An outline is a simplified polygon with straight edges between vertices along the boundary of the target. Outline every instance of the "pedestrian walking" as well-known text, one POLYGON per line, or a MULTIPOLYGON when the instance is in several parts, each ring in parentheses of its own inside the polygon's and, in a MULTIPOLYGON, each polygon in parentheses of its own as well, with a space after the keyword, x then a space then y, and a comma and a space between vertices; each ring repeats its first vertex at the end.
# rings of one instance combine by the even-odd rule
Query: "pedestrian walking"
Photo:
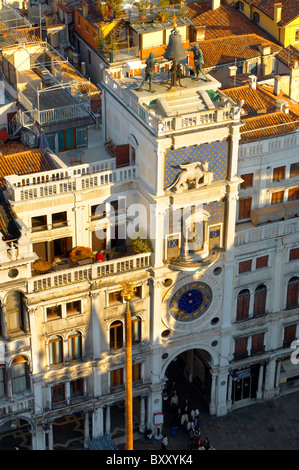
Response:
POLYGON ((163 434, 162 442, 161 445, 163 450, 166 450, 167 448, 168 443, 168 439, 166 434, 163 434))
POLYGON ((175 439, 177 435, 178 423, 178 419, 179 418, 175 417, 172 423, 172 435, 175 439))
POLYGON ((188 434, 189 442, 189 450, 192 450, 194 446, 194 433, 193 429, 190 429, 188 434))
POLYGON ((184 413, 181 418, 181 424, 186 430, 188 421, 188 419, 189 421, 188 414, 186 413, 184 413))
POLYGON ((176 393, 176 391, 171 398, 171 406, 173 409, 177 409, 178 407, 178 397, 176 393))

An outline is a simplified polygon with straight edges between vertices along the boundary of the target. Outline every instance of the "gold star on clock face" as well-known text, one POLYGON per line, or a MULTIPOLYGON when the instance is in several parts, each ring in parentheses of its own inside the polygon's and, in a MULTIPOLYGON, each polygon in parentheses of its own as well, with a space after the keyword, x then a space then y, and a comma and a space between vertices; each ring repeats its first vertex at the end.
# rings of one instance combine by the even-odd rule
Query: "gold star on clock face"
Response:
POLYGON ((176 320, 182 322, 186 322, 194 320, 198 318, 206 312, 210 305, 212 300, 212 290, 206 283, 200 282, 193 282, 187 284, 179 289, 174 295, 170 301, 169 306, 169 310, 172 317, 176 320))

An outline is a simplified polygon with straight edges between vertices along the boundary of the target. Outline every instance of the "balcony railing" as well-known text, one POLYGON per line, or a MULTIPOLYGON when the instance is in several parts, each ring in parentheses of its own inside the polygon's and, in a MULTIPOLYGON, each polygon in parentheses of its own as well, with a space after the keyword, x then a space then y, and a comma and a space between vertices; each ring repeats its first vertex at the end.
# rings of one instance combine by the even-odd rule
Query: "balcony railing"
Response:
POLYGON ((33 233, 49 230, 56 229, 69 226, 69 221, 60 221, 62 222, 57 222, 55 223, 42 225, 36 226, 31 227, 30 230, 33 233))
POLYGON ((270 223, 260 226, 252 228, 248 228, 243 231, 237 232, 235 236, 235 246, 239 246, 251 243, 259 242, 266 239, 274 238, 279 236, 288 235, 294 233, 299 232, 299 220, 297 219, 282 221, 275 223, 270 223))
POLYGON ((128 181, 134 179, 136 175, 136 166, 134 165, 116 169, 110 169, 104 170, 94 173, 87 171, 84 174, 81 168, 74 169, 50 171, 46 172, 40 172, 37 176, 21 177, 14 175, 6 177, 6 189, 10 199, 16 202, 26 200, 55 196, 77 191, 128 181))
POLYGON ((83 282, 88 280, 91 281, 107 276, 124 273, 145 268, 150 267, 151 263, 151 253, 143 253, 104 262, 92 263, 83 266, 63 269, 60 267, 59 271, 37 276, 32 279, 28 280, 28 292, 38 292, 44 290, 53 289, 62 286, 83 282))

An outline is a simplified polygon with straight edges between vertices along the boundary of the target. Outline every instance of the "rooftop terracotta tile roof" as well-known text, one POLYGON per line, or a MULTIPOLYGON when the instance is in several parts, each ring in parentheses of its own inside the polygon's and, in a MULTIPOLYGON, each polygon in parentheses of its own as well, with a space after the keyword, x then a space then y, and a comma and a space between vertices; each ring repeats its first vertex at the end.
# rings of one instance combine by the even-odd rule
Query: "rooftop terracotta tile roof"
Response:
MULTIPOLYGON (((270 113, 276 111, 276 99, 264 92, 261 88, 257 86, 257 89, 255 89, 249 85, 244 85, 222 90, 223 92, 239 105, 243 99, 244 103, 242 109, 246 112, 245 116, 250 116, 255 115, 258 113, 266 112, 270 113)), ((242 115, 242 120, 244 117, 242 115)))
POLYGON ((210 8, 210 3, 204 4, 190 3, 188 6, 188 16, 193 22, 195 26, 205 26, 205 39, 211 39, 235 35, 256 34, 264 38, 269 39, 269 37, 255 25, 250 22, 246 17, 234 7, 223 3, 216 10, 212 11, 210 8))
POLYGON ((289 67, 292 68, 294 67, 294 62, 298 62, 299 60, 299 49, 291 45, 289 45, 289 46, 283 49, 276 55, 277 59, 278 59, 289 67))
POLYGON ((245 2, 250 4, 255 7, 268 16, 272 19, 274 19, 274 3, 281 3, 282 7, 281 14, 281 20, 278 25, 285 26, 299 16, 299 0, 278 0, 280 1, 274 0, 245 0, 245 2))
MULTIPOLYGON (((281 50, 281 47, 270 41, 268 41, 261 37, 255 34, 243 34, 245 35, 233 36, 227 36, 229 37, 211 39, 200 42, 200 47, 202 50, 204 58, 204 67, 211 67, 226 63, 234 63, 235 61, 246 60, 256 57, 260 57, 261 53, 258 47, 260 45, 270 45, 270 53, 276 53, 281 50)), ((190 57, 193 63, 193 55, 191 52, 190 57)))
POLYGON ((241 136, 240 143, 268 138, 290 133, 299 129, 299 120, 297 115, 296 117, 293 113, 287 114, 282 111, 278 111, 278 112, 257 116, 243 120, 244 126, 240 128, 241 136))
POLYGON ((30 149, 24 144, 13 142, 0 145, 0 186, 5 189, 5 184, 4 177, 13 174, 22 175, 50 170, 56 168, 52 162, 47 158, 41 149, 30 149))

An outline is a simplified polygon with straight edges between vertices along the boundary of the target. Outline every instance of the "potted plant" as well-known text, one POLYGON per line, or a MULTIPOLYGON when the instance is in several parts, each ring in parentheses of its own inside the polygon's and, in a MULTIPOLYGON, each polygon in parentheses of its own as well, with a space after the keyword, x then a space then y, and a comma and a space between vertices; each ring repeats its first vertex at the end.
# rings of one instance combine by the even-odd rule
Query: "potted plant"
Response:
POLYGON ((153 251, 152 244, 149 238, 147 237, 145 232, 142 229, 137 231, 132 237, 130 242, 131 246, 136 254, 144 253, 148 253, 153 251))
POLYGON ((139 12, 140 19, 146 19, 146 12, 149 7, 149 1, 147 0, 140 0, 140 1, 135 3, 136 7, 138 8, 139 12))
POLYGON ((166 21, 167 19, 167 7, 169 6, 170 2, 170 0, 159 0, 158 9, 159 9, 158 18, 161 21, 166 21))

